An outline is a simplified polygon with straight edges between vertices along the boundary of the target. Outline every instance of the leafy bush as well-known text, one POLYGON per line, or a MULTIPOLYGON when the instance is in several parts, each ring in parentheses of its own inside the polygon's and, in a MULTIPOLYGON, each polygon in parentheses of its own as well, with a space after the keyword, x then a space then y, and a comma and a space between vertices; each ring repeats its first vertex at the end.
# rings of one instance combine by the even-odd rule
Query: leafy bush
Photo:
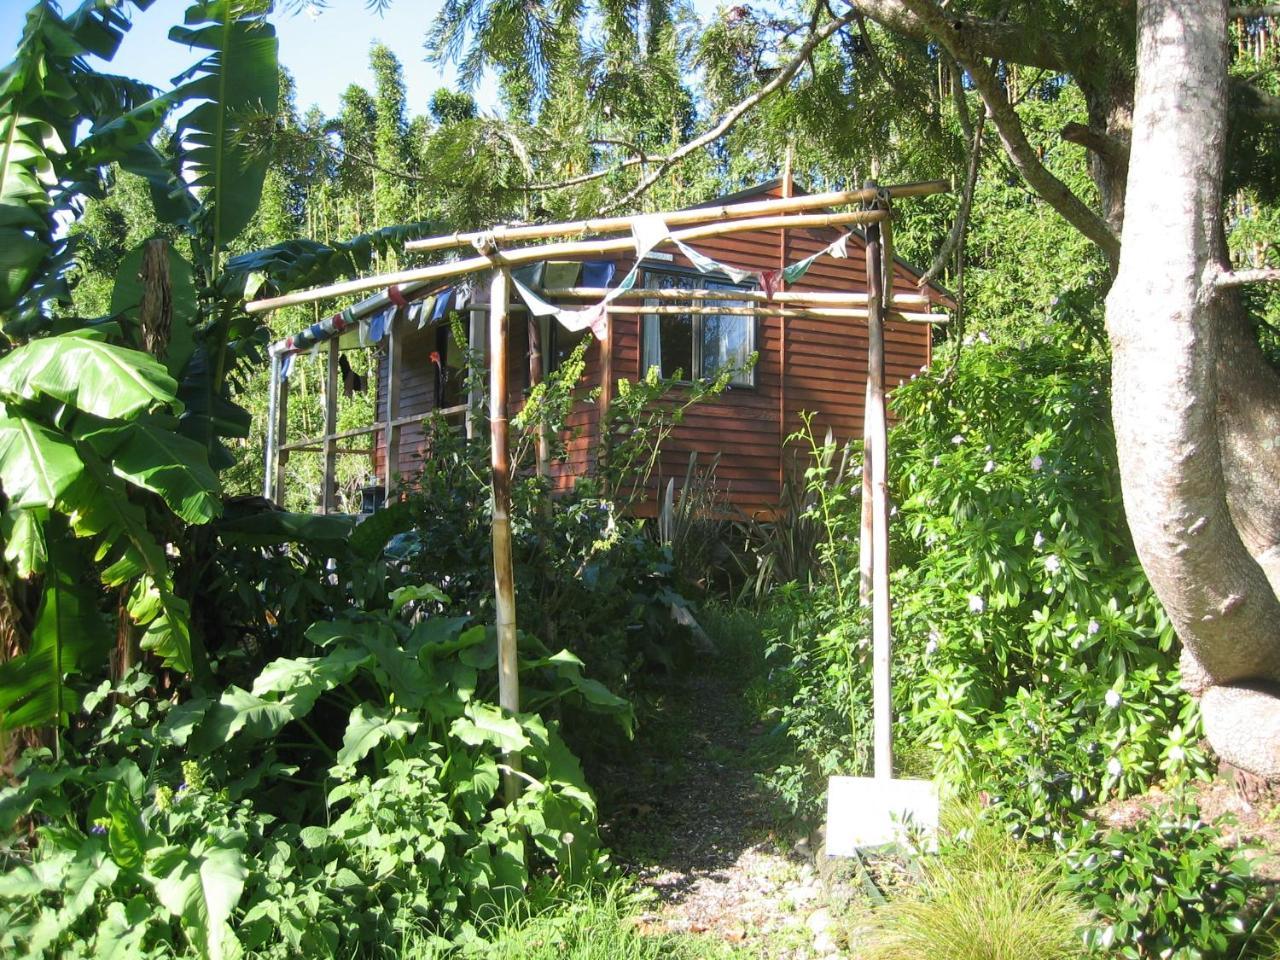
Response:
POLYGON ((895 554, 896 642, 919 670, 898 701, 907 734, 932 751, 938 771, 952 783, 998 794, 1033 835, 1048 836, 1058 814, 1143 789, 1154 777, 1178 777, 1203 768, 1195 706, 1178 688, 1176 638, 1145 578, 1127 534, 1108 410, 1106 362, 1067 337, 1018 347, 974 343, 962 351, 948 373, 927 372, 895 391, 894 408, 902 419, 892 436, 892 468, 900 519, 895 554))
POLYGON ((1218 826, 1202 822, 1193 804, 1175 801, 1131 827, 1110 830, 1086 820, 1060 844, 1065 856, 1061 888, 1082 898, 1102 919, 1086 931, 1085 941, 1095 955, 1126 958, 1163 957, 1179 960, 1230 955, 1241 948, 1249 929, 1250 900, 1258 893, 1247 858, 1230 844, 1218 826))
MULTIPOLYGON (((458 936, 521 895, 536 871, 547 869, 571 882, 589 879, 602 862, 596 835, 594 800, 557 727, 531 712, 512 717, 493 706, 496 645, 490 629, 436 613, 448 600, 430 587, 397 590, 389 612, 355 612, 307 630, 315 655, 272 661, 248 690, 233 686, 217 698, 197 697, 177 705, 142 697, 150 677, 108 697, 106 687, 89 702, 104 713, 102 736, 79 761, 51 765, 47 754, 30 759, 17 786, 0 793, 0 829, 11 830, 20 817, 38 824, 37 842, 10 850, 16 864, 0 878, 1 947, 34 955, 80 943, 90 956, 121 948, 139 956, 190 948, 204 957, 232 956, 239 945, 275 957, 301 950, 395 949, 407 926, 440 937, 458 936), (499 781, 516 756, 524 789, 515 801, 499 797, 499 781)), ((564 699, 630 723, 630 706, 582 673, 582 663, 566 651, 554 653, 522 636, 522 681, 535 705, 564 699)))
POLYGON ((1071 895, 1056 888, 1057 866, 1008 836, 1001 826, 975 817, 971 826, 949 839, 938 854, 922 860, 922 881, 875 911, 871 947, 861 955, 882 960, 1065 960, 1082 953, 1078 930, 1087 918, 1071 895))

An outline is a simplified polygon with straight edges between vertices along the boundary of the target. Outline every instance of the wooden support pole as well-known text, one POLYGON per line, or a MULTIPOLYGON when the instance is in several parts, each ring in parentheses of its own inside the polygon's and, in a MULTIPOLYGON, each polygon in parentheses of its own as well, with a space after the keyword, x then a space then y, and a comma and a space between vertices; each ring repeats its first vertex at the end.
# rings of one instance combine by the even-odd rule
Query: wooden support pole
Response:
POLYGON ((282 358, 279 353, 271 352, 269 360, 269 378, 268 407, 264 456, 263 499, 274 501, 275 462, 278 452, 279 441, 277 435, 277 411, 279 399, 279 375, 281 368, 282 358))
POLYGON ((861 475, 861 507, 859 551, 859 601, 863 607, 871 604, 872 586, 873 548, 872 544, 873 514, 871 423, 869 413, 871 402, 871 384, 869 375, 864 393, 863 424, 863 459, 861 475))
POLYGON ((880 232, 876 223, 867 229, 866 256, 869 298, 868 403, 865 415, 868 422, 872 504, 872 566, 873 714, 874 777, 879 780, 889 780, 893 773, 892 746, 892 722, 891 631, 888 562, 887 425, 885 404, 883 320, 881 314, 883 285, 880 232))
POLYGON ((321 504, 321 514, 329 514, 335 510, 336 488, 337 441, 334 436, 337 430, 338 388, 340 346, 338 337, 333 337, 328 342, 328 361, 325 387, 324 458, 321 504))
MULTIPOLYGON (((474 299, 469 309, 469 355, 478 359, 482 370, 488 354, 486 336, 486 313, 489 306, 475 304, 474 299)), ((483 400, 483 388, 474 371, 468 370, 469 387, 467 400, 466 435, 469 440, 480 435, 476 414, 483 400)))
MULTIPOLYGON (((515 591, 510 514, 510 462, 508 408, 508 343, 510 274, 505 266, 495 269, 491 285, 489 324, 490 423, 492 488, 492 535, 498 656, 499 701, 502 708, 514 714, 520 710, 515 591)), ((519 779, 515 772, 505 772, 504 777, 504 796, 507 803, 515 802, 519 794, 519 779)), ((519 770, 519 754, 507 754, 506 762, 511 771, 519 770)))
POLYGON ((387 504, 391 502, 399 481, 401 425, 400 420, 400 406, 404 331, 402 322, 404 311, 398 308, 392 315, 388 323, 388 377, 387 381, 384 437, 385 437, 384 487, 387 504))
MULTIPOLYGON (((771 200, 708 206, 685 210, 665 212, 660 215, 670 225, 680 225, 788 212, 844 206, 875 199, 876 193, 865 190, 837 191, 771 200)), ((509 227, 499 226, 490 231, 497 243, 626 231, 630 230, 636 216, 618 216, 549 224, 509 227)), ((419 252, 471 246, 487 237, 486 232, 478 231, 409 241, 405 245, 405 250, 419 252)), ((929 181, 888 187, 894 196, 922 196, 945 191, 950 187, 947 181, 929 181)))
MULTIPOLYGON (((531 391, 544 381, 544 364, 541 333, 541 318, 530 313, 527 318, 529 350, 528 362, 529 366, 529 383, 531 391)), ((545 422, 537 425, 536 462, 536 473, 541 478, 548 478, 550 471, 550 445, 545 422)))
POLYGON ((276 411, 276 427, 275 434, 276 446, 274 492, 275 503, 282 508, 285 504, 285 493, 286 469, 289 456, 287 448, 289 380, 281 377, 278 384, 276 411))

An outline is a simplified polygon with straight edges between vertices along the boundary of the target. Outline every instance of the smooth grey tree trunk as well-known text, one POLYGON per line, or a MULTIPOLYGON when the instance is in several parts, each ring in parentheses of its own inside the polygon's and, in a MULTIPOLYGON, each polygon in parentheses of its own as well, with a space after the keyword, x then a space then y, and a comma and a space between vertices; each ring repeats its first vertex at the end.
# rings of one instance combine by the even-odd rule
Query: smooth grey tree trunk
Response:
POLYGON ((1185 683, 1199 695, 1209 742, 1224 760, 1260 776, 1280 780, 1280 605, 1274 585, 1280 530, 1274 499, 1280 470, 1280 383, 1261 355, 1234 290, 1214 284, 1228 268, 1222 222, 1222 184, 1227 118, 1227 8, 1226 1, 1138 0, 1138 71, 1119 274, 1107 300, 1107 324, 1113 352, 1113 409, 1126 511, 1140 559, 1184 646, 1185 683))

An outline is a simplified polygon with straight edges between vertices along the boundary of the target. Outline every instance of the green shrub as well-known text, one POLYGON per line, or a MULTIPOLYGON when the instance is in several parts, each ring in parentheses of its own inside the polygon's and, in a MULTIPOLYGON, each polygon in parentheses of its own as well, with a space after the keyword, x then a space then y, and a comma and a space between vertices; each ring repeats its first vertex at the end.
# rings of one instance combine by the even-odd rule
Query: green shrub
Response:
POLYGON ((911 684, 897 688, 905 735, 930 748, 937 769, 950 783, 998 795, 1032 836, 1049 837, 1057 818, 1107 798, 1140 791, 1155 778, 1182 776, 1203 769, 1194 704, 1178 687, 1176 638, 1139 565, 1125 525, 1108 404, 1106 361, 1066 338, 1015 347, 975 343, 963 349, 949 373, 927 372, 895 391, 894 407, 902 422, 893 432, 891 467, 900 520, 895 526, 895 652, 915 663, 911 684))
POLYGON ((1245 855, 1230 844, 1218 826, 1201 822, 1196 806, 1176 801, 1131 827, 1110 830, 1086 820, 1060 843, 1065 855, 1061 888, 1083 899, 1100 917, 1085 934, 1088 946, 1098 956, 1135 958, 1162 957, 1178 960, 1236 955, 1250 932, 1251 899, 1259 893, 1245 855))
POLYGON ((876 910, 872 919, 872 941, 868 950, 858 955, 877 960, 1065 960, 1083 953, 1079 931, 1087 917, 1074 898, 1056 887, 1058 866, 1008 836, 1000 825, 974 818, 973 826, 945 844, 938 855, 923 858, 921 882, 876 910))
MULTIPOLYGON (((247 690, 233 686, 217 697, 195 697, 178 705, 142 696, 153 681, 136 680, 116 703, 104 689, 87 704, 102 713, 102 733, 81 758, 54 764, 45 752, 28 760, 17 786, 0 791, 0 830, 9 832, 21 818, 39 825, 35 843, 12 846, 0 884, 0 951, 40 956, 48 950, 161 955, 187 951, 216 960, 245 948, 263 955, 393 953, 406 928, 454 939, 501 913, 541 873, 577 882, 593 878, 601 865, 593 795, 556 725, 531 712, 511 716, 495 706, 496 646, 492 629, 437 612, 450 602, 431 586, 395 590, 388 610, 354 611, 308 629, 313 655, 272 661, 247 690), (519 756, 523 789, 514 802, 499 795, 500 780, 511 755, 519 756)), ((564 700, 630 724, 630 706, 584 674, 581 660, 522 635, 520 667, 526 703, 545 706, 564 700)))

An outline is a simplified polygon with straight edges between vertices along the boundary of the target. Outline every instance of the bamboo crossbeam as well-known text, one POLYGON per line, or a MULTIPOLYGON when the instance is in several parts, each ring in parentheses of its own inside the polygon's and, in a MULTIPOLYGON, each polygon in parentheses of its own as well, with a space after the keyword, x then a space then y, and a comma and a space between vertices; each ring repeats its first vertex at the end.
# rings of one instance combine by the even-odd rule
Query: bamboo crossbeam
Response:
MULTIPOLYGON (((581 235, 591 233, 612 233, 629 231, 637 215, 627 215, 548 224, 504 227, 500 226, 490 231, 473 231, 410 241, 404 246, 407 251, 422 252, 470 246, 489 237, 499 243, 581 235)), ((849 205, 875 199, 877 192, 864 189, 850 191, 835 191, 773 200, 715 205, 662 213, 663 220, 669 225, 684 225, 715 220, 730 220, 771 214, 849 205)), ((885 187, 893 197, 923 196, 949 190, 947 181, 928 181, 885 187)))
MULTIPOLYGON (((624 237, 607 240, 558 243, 493 253, 451 262, 336 283, 275 297, 249 302, 244 309, 252 314, 395 285, 441 280, 487 269, 499 264, 509 268, 550 259, 567 259, 610 253, 621 253, 634 250, 633 238, 624 237)), ((816 228, 880 222, 888 215, 884 211, 873 210, 817 215, 804 214, 762 217, 706 224, 673 233, 671 239, 687 242, 725 234, 780 229, 816 228)))
POLYGON ((422 422, 433 414, 447 417, 465 413, 469 408, 465 403, 413 415, 400 417, 388 422, 382 421, 366 426, 355 428, 332 434, 324 434, 283 445, 277 448, 281 451, 297 452, 307 447, 322 446, 328 441, 336 441, 383 431, 389 427, 401 427, 422 422))
MULTIPOLYGON (((631 315, 686 316, 739 316, 759 318, 779 317, 786 319, 865 319, 869 316, 867 308, 769 308, 761 306, 734 307, 728 306, 630 305, 609 304, 608 310, 612 314, 631 315)), ((926 323, 943 324, 948 323, 948 317, 943 314, 892 311, 889 315, 890 322, 926 323)))
MULTIPOLYGON (((867 305, 867 293, 822 292, 818 291, 775 291, 771 299, 763 290, 668 289, 634 288, 616 295, 615 301, 641 299, 681 301, 690 300, 729 300, 796 305, 847 306, 867 305)), ((578 300, 600 300, 610 291, 605 288, 548 288, 542 291, 547 300, 573 299, 578 300)), ((927 307, 931 303, 926 295, 897 293, 893 300, 897 305, 927 307)))

